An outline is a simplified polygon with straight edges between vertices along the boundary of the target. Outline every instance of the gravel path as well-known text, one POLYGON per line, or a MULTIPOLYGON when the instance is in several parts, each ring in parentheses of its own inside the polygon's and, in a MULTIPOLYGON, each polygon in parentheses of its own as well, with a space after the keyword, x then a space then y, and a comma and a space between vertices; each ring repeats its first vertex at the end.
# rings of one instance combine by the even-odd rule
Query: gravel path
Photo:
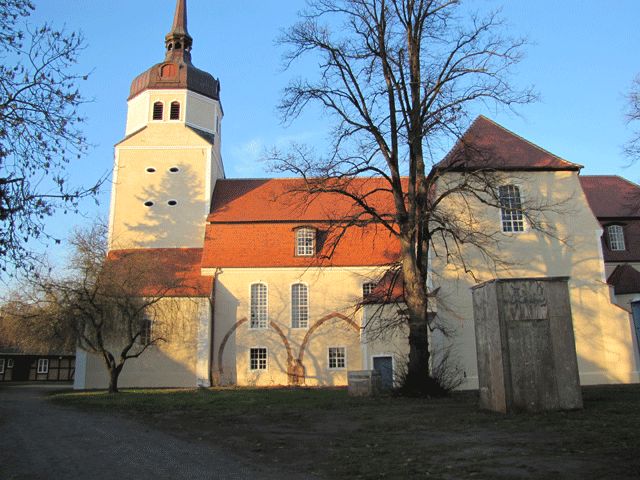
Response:
POLYGON ((185 441, 119 416, 95 413, 87 413, 55 406, 49 403, 45 397, 51 386, 0 386, 0 480, 77 479, 104 480, 111 479, 255 479, 292 479, 305 478, 288 472, 279 472, 256 465, 251 465, 239 457, 232 456, 218 448, 198 441, 185 441))

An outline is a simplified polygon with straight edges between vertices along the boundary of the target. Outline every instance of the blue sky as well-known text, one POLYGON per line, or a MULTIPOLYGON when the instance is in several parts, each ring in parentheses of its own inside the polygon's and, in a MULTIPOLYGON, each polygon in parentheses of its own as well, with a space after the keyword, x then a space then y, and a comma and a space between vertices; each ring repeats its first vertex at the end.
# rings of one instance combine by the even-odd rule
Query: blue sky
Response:
MULTIPOLYGON (((528 36, 530 43, 525 60, 518 66, 514 82, 523 85, 533 84, 542 97, 540 102, 520 108, 517 114, 489 110, 480 112, 538 145, 568 160, 585 165, 583 174, 619 174, 640 181, 640 165, 625 169, 627 162, 621 153, 621 146, 631 134, 624 120, 625 94, 636 74, 640 73, 640 61, 637 53, 640 46, 640 2, 636 0, 597 1, 561 0, 470 0, 467 7, 483 10, 501 6, 511 34, 528 36)), ((285 144, 292 139, 321 144, 328 119, 311 113, 290 127, 281 125, 275 109, 281 90, 294 73, 281 71, 282 48, 274 44, 279 31, 295 21, 297 12, 304 4, 302 0, 235 0, 189 0, 189 31, 194 38, 193 63, 219 78, 222 86, 221 96, 225 115, 222 134, 223 159, 228 177, 260 177, 269 175, 259 158, 265 147, 285 144)), ((171 25, 175 0, 112 0, 108 2, 79 0, 36 1, 37 10, 30 21, 36 24, 44 20, 83 31, 88 46, 80 58, 79 70, 93 73, 81 87, 85 95, 94 99, 84 110, 87 120, 85 131, 94 147, 85 159, 69 168, 69 174, 74 181, 88 183, 112 167, 113 147, 124 135, 127 98, 130 84, 135 76, 164 58, 164 37, 171 25)), ((62 236, 70 225, 86 222, 82 217, 55 218, 52 226, 54 233, 62 236)), ((104 188, 98 208, 87 205, 88 214, 108 214, 110 188, 104 188)))

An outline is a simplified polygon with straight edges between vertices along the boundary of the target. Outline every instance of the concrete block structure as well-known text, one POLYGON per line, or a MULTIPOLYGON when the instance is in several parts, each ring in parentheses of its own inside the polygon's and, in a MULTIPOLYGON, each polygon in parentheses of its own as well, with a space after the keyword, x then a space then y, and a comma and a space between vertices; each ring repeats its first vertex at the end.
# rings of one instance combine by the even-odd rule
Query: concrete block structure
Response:
POLYGON ((582 402, 567 278, 534 278, 530 279, 499 279, 481 284, 473 288, 473 302, 478 362, 478 375, 481 408, 506 413, 516 411, 539 411, 582 408, 582 402))

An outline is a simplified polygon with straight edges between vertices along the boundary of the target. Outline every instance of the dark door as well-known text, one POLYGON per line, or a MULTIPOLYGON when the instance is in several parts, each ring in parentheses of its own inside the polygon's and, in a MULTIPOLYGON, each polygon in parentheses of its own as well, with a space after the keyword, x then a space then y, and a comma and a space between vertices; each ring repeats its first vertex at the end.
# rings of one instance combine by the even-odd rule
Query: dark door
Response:
POLYGON ((27 356, 15 356, 14 359, 14 364, 12 376, 12 381, 25 381, 29 380, 29 375, 31 364, 33 360, 33 357, 27 356))
POLYGON ((393 362, 391 356, 387 356, 383 357, 373 357, 373 363, 374 369, 380 373, 381 377, 381 387, 386 390, 389 390, 393 388, 393 362))

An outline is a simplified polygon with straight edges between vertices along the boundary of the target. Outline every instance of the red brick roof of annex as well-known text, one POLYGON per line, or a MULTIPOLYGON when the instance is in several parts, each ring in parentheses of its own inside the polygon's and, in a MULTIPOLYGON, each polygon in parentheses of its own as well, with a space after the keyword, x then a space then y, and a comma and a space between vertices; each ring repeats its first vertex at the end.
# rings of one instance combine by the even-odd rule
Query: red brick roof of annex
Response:
POLYGON ((640 293, 640 272, 627 263, 616 267, 607 280, 608 284, 614 287, 614 291, 616 295, 640 293))
POLYGON ((139 249, 112 250, 108 253, 107 262, 118 262, 124 266, 128 262, 133 262, 129 265, 143 265, 146 269, 138 274, 142 276, 137 280, 141 285, 139 293, 142 296, 185 297, 209 297, 212 291, 213 277, 201 275, 201 261, 203 249, 199 248, 143 248, 139 249))

